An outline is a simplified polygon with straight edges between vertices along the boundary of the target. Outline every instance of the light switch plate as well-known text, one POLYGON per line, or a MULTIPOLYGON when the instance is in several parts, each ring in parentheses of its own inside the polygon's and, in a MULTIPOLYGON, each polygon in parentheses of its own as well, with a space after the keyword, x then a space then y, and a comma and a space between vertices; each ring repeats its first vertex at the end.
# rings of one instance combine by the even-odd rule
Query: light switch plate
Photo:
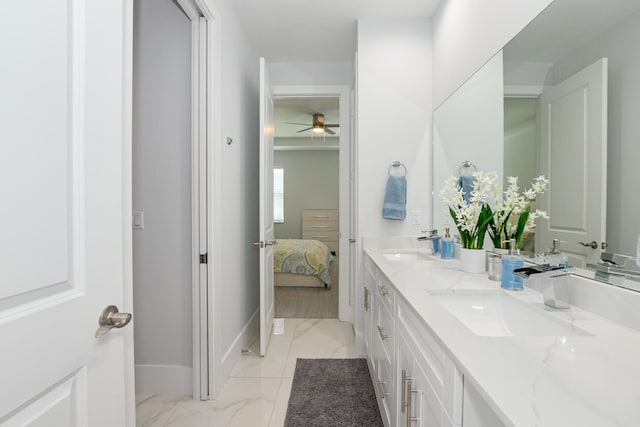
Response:
POLYGON ((421 221, 421 211, 419 210, 413 210, 411 213, 411 224, 414 225, 420 225, 421 221))
POLYGON ((133 229, 144 229, 144 215, 143 211, 133 211, 133 216, 132 221, 133 229))

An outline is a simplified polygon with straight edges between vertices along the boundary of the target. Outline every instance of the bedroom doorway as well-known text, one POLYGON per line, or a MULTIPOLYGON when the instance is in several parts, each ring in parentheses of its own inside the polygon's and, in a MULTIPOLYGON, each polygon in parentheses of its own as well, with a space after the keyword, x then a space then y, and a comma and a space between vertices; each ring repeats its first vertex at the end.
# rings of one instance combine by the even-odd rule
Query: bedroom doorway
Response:
POLYGON ((349 147, 349 87, 276 87, 274 91, 274 221, 276 242, 275 279, 275 318, 338 318, 343 321, 351 321, 349 266, 349 147), (301 246, 307 255, 300 252, 301 246))

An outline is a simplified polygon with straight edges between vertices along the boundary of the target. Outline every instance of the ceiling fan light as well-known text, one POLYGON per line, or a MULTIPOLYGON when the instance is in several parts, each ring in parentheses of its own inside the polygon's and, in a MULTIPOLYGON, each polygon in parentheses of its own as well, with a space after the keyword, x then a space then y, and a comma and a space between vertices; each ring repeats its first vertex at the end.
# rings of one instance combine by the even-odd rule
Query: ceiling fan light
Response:
POLYGON ((314 126, 312 130, 312 132, 317 133, 322 133, 324 132, 324 128, 319 126, 318 127, 314 126))

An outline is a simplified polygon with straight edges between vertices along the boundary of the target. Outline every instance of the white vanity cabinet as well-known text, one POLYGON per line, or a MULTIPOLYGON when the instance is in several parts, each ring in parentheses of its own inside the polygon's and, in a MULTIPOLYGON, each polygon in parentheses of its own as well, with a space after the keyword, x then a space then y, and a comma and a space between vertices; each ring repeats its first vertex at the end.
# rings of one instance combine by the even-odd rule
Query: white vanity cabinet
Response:
POLYGON ((453 361, 416 313, 412 309, 392 283, 374 263, 369 256, 365 256, 364 300, 364 342, 370 364, 372 378, 385 425, 405 427, 462 426, 463 406, 463 377, 453 361))

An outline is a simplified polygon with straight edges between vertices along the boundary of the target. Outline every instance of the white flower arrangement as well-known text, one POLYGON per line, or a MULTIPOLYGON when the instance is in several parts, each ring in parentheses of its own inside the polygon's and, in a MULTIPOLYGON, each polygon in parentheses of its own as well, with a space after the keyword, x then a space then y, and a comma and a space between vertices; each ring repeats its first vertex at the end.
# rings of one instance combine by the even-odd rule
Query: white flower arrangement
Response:
POLYGON ((472 174, 475 179, 470 196, 466 202, 462 189, 458 185, 458 178, 452 176, 445 181, 445 186, 440 192, 440 197, 449 206, 449 211, 460 234, 463 248, 472 249, 482 249, 484 245, 484 238, 489 224, 493 219, 493 213, 489 204, 496 194, 495 184, 497 177, 497 172, 486 173, 479 171, 472 174))
POLYGON ((504 196, 502 200, 496 198, 496 204, 494 210, 493 218, 488 227, 488 232, 495 248, 505 248, 504 242, 514 238, 516 242, 516 249, 520 248, 520 244, 524 234, 532 232, 535 228, 537 218, 549 219, 547 212, 536 209, 532 211, 532 207, 538 194, 544 193, 549 185, 549 181, 542 175, 534 179, 531 188, 527 189, 521 193, 518 184, 518 177, 509 176, 507 180, 509 184, 508 188, 504 192, 504 196))

